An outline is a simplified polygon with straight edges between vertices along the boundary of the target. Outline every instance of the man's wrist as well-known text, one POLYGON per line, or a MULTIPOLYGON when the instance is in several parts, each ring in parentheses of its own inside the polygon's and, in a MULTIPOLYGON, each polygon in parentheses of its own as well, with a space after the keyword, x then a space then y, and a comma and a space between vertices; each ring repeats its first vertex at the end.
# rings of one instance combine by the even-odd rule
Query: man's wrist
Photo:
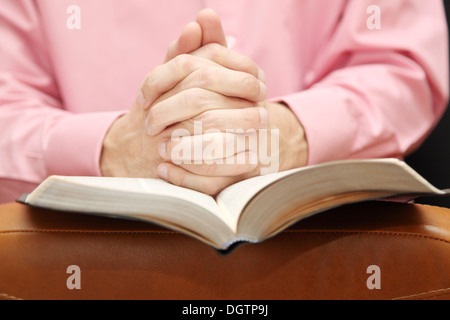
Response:
POLYGON ((294 113, 290 110, 289 106, 283 103, 268 102, 267 107, 269 114, 269 129, 279 129, 280 133, 279 151, 280 153, 280 171, 283 171, 306 166, 308 161, 308 145, 303 127, 294 113))
POLYGON ((123 132, 123 128, 124 116, 122 115, 113 122, 106 134, 103 141, 101 154, 100 157, 100 171, 102 176, 111 177, 125 175, 125 174, 121 168, 120 162, 122 161, 122 156, 118 154, 117 150, 117 142, 120 138, 118 133, 123 132))

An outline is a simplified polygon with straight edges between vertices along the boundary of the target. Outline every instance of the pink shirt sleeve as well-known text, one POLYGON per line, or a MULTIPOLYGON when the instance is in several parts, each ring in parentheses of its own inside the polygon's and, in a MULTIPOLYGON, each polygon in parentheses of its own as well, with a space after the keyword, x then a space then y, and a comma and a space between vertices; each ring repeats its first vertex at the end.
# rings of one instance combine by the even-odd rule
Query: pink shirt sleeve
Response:
POLYGON ((355 0, 349 1, 341 20, 317 56, 308 75, 308 85, 306 90, 279 98, 289 105, 304 127, 309 145, 309 165, 329 161, 353 158, 402 157, 416 148, 424 139, 442 115, 448 101, 448 57, 447 28, 442 1, 403 0, 389 1, 378 1, 355 0), (378 3, 380 10, 379 29, 368 28, 367 20, 371 15, 363 15, 372 3, 378 3))
POLYGON ((2 134, 0 136, 0 176, 7 179, 22 181, 28 183, 39 183, 46 177, 53 174, 68 175, 100 175, 99 161, 103 138, 111 124, 122 112, 104 112, 77 114, 64 110, 64 102, 61 98, 57 84, 52 74, 52 62, 47 55, 45 37, 41 32, 40 21, 33 1, 4 1, 0 7, 0 38, 2 42, 0 49, 0 126, 2 134))

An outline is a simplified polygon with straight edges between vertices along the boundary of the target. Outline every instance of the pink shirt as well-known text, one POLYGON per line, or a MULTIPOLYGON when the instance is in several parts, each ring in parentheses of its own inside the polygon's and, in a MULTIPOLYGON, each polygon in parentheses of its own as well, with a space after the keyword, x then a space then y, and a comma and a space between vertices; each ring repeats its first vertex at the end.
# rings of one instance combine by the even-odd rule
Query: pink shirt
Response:
POLYGON ((446 20, 441 0, 224 0, 27 0, 1 0, 0 12, 0 202, 13 201, 24 192, 28 192, 49 175, 100 175, 99 162, 103 137, 113 121, 132 106, 138 89, 146 74, 162 63, 169 45, 202 8, 211 7, 221 16, 225 31, 235 50, 252 58, 266 73, 270 98, 287 102, 305 128, 309 145, 309 164, 348 158, 401 157, 419 145, 437 122, 445 109, 448 97, 448 52, 446 20), (69 29, 66 24, 74 12, 66 11, 72 4, 80 9, 80 29, 69 29), (380 15, 371 9, 373 4, 378 5, 380 15))

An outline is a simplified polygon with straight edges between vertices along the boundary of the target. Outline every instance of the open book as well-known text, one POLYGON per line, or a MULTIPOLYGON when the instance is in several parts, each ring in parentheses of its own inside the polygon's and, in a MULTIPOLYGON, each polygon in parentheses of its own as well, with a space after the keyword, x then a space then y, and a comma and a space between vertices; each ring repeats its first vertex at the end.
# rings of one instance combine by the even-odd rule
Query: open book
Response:
POLYGON ((26 194, 18 201, 37 207, 74 212, 144 220, 190 235, 224 253, 238 243, 258 243, 273 236, 298 221, 313 214, 348 203, 400 196, 409 199, 424 195, 444 195, 450 191, 438 190, 402 161, 391 159, 351 160, 327 163, 253 178, 239 182, 225 189, 214 198, 205 194, 173 185, 161 180, 151 179, 50 176, 30 194, 26 194))

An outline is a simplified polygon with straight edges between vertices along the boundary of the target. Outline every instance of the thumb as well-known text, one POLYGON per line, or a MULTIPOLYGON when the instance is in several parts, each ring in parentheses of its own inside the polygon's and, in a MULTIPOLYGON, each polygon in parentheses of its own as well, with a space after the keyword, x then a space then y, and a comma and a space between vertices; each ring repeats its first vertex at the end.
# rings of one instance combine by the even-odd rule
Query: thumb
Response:
POLYGON ((183 30, 179 38, 170 44, 164 63, 168 61, 181 54, 187 54, 194 51, 207 44, 216 43, 227 47, 227 43, 220 18, 214 10, 210 9, 203 9, 197 16, 197 21, 189 23, 183 30))
POLYGON ((196 19, 197 22, 200 26, 203 34, 202 41, 202 46, 212 43, 216 43, 227 47, 227 43, 220 18, 218 14, 214 10, 210 9, 205 9, 200 11, 196 19))
POLYGON ((197 22, 192 22, 187 24, 183 30, 179 38, 173 42, 171 44, 168 49, 165 60, 166 63, 171 60, 175 57, 181 54, 187 54, 198 49, 202 46, 202 30, 200 26, 197 22))

